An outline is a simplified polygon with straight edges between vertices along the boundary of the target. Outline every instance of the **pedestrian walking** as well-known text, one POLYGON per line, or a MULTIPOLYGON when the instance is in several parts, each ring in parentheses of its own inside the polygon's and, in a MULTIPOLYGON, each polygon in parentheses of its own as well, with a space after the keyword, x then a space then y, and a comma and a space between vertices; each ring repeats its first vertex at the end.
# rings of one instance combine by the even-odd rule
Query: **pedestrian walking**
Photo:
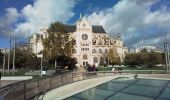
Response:
POLYGON ((111 68, 113 69, 111 70, 114 76, 116 73, 115 72, 115 68, 111 68))

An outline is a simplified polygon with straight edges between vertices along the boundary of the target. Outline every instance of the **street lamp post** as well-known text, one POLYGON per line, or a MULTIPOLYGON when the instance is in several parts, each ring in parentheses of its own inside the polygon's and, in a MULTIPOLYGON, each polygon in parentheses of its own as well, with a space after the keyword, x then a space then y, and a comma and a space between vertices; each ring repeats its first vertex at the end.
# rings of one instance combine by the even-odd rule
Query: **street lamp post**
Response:
POLYGON ((10 63, 11 51, 11 32, 9 35, 9 39, 10 47, 8 53, 8 66, 7 73, 9 76, 10 63))
POLYGON ((12 73, 14 76, 15 68, 15 43, 16 43, 14 39, 14 44, 13 57, 13 69, 12 73))
POLYGON ((107 55, 108 63, 108 67, 109 65, 109 47, 108 49, 107 55))
POLYGON ((168 70, 167 57, 167 53, 166 48, 167 50, 166 45, 166 43, 164 43, 164 49, 165 57, 165 61, 167 69, 168 70))
POLYGON ((164 48, 165 57, 167 70, 169 70, 170 68, 170 62, 169 59, 170 61, 169 56, 169 51, 168 44, 166 39, 166 35, 165 37, 164 48))
POLYGON ((42 73, 43 61, 43 55, 41 54, 42 55, 37 55, 37 57, 41 59, 41 64, 40 73, 40 77, 42 77, 42 73))
POLYGON ((42 76, 42 67, 43 61, 43 57, 41 57, 41 78, 42 76))
POLYGON ((167 60, 168 66, 168 70, 170 70, 170 58, 168 57, 170 57, 169 53, 169 49, 168 44, 167 42, 167 60))
POLYGON ((5 71, 6 58, 6 49, 4 49, 4 53, 3 64, 3 72, 2 70, 3 76, 5 71))
POLYGON ((110 42, 109 40, 108 44, 107 57, 107 62, 109 67, 109 55, 110 47, 109 49, 110 44, 109 46, 110 42))

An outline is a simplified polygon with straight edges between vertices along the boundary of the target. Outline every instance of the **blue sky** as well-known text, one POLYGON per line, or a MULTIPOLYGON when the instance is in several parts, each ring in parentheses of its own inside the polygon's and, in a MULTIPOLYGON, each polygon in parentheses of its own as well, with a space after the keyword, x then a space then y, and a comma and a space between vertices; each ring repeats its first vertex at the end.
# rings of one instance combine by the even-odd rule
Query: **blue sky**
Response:
POLYGON ((32 35, 30 34, 38 32, 41 28, 49 26, 52 22, 56 21, 60 21, 64 23, 73 24, 79 19, 80 12, 84 16, 93 24, 102 25, 108 34, 114 36, 118 33, 121 33, 123 39, 125 43, 128 47, 136 47, 143 44, 151 45, 162 46, 163 39, 166 34, 169 42, 170 38, 170 28, 169 30, 170 22, 170 0, 0 0, 0 48, 9 48, 8 37, 9 33, 11 33, 13 37, 19 40, 24 40, 24 36, 27 34, 32 35))

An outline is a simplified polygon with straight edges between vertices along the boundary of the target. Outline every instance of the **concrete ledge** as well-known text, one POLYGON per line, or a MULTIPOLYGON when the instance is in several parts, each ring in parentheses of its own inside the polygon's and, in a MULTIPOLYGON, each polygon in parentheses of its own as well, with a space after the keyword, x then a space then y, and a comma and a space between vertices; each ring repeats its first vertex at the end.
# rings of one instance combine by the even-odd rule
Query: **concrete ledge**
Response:
POLYGON ((76 94, 83 91, 91 88, 101 84, 109 81, 115 78, 119 77, 119 75, 117 76, 110 76, 97 78, 85 80, 69 84, 55 89, 46 93, 44 96, 43 100, 61 100, 76 94))
POLYGON ((32 76, 9 76, 5 77, 1 77, 1 80, 27 80, 32 79, 32 76))
POLYGON ((153 79, 166 80, 170 80, 170 74, 138 74, 138 77, 136 78, 149 79, 153 79))

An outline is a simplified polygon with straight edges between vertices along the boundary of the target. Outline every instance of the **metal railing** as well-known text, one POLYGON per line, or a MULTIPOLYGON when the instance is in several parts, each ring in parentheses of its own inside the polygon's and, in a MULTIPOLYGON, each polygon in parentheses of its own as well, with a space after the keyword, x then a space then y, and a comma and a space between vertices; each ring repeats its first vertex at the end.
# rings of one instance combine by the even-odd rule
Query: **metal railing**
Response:
POLYGON ((66 73, 61 75, 55 76, 47 77, 43 79, 33 80, 25 81, 14 84, 1 88, 0 89, 0 93, 1 97, 5 100, 29 100, 33 99, 38 98, 38 96, 42 95, 51 90, 64 85, 74 82, 87 79, 98 77, 104 76, 107 74, 98 74, 95 72, 86 73, 66 73))
MULTIPOLYGON (((37 98, 41 95, 43 95, 47 92, 58 87, 71 83, 82 80, 84 80, 92 78, 100 77, 105 76, 109 76, 114 74, 110 71, 106 72, 102 71, 104 72, 93 72, 75 73, 67 73, 60 75, 47 77, 42 79, 32 80, 25 81, 19 82, 18 83, 6 86, 7 87, 0 88, 0 97, 1 97, 5 100, 31 100, 37 98)), ((147 70, 133 71, 135 70, 131 70, 127 71, 117 71, 117 73, 121 73, 126 75, 129 74, 169 74, 170 72, 168 72, 164 70, 157 71, 153 70, 154 71, 147 70)))

